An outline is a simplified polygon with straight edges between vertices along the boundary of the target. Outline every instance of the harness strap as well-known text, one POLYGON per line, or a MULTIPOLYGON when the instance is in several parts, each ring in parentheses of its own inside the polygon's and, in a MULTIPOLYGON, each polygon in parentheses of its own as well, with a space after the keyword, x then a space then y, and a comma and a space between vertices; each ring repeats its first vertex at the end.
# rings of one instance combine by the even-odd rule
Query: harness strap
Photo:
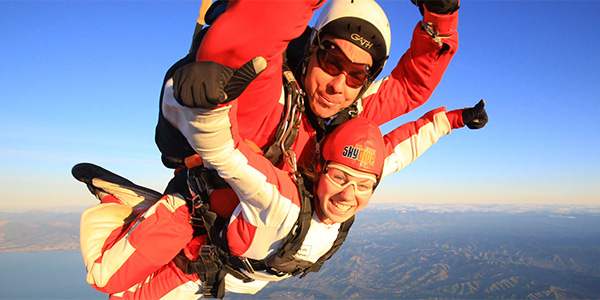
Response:
MULTIPOLYGON (((264 156, 271 161, 272 165, 277 165, 283 156, 287 158, 289 150, 295 141, 297 137, 302 115, 304 111, 304 101, 305 93, 300 87, 292 72, 288 68, 284 63, 283 69, 285 103, 282 115, 276 133, 276 140, 264 150, 264 156)), ((292 170, 296 171, 295 160, 292 164, 292 170)))
POLYGON ((310 268, 306 269, 300 277, 301 280, 304 277, 310 272, 318 272, 326 260, 330 259, 339 249, 344 242, 349 232, 350 228, 353 224, 356 216, 352 216, 352 217, 343 223, 341 225, 339 229, 338 235, 332 246, 329 251, 319 258, 310 268))
POLYGON ((301 204, 299 216, 292 230, 282 242, 276 255, 282 258, 287 258, 292 259, 292 256, 298 252, 310 228, 310 223, 312 219, 312 214, 314 210, 312 198, 314 198, 312 194, 308 192, 304 185, 304 180, 301 175, 297 174, 297 186, 298 186, 301 198, 301 204))
POLYGON ((222 267, 221 261, 214 256, 216 256, 213 250, 210 246, 203 246, 200 250, 198 258, 193 261, 188 261, 184 271, 188 274, 197 274, 199 279, 203 282, 203 293, 205 297, 213 297, 222 298, 224 295, 224 287, 221 294, 220 289, 222 279, 224 276, 221 271, 222 267))
POLYGON ((229 250, 226 237, 227 235, 225 223, 225 219, 220 217, 215 213, 208 210, 209 206, 208 203, 204 203, 200 200, 198 205, 194 206, 194 213, 201 221, 206 231, 209 244, 201 247, 199 255, 197 259, 193 261, 188 261, 183 271, 188 274, 197 274, 204 286, 204 297, 209 298, 217 298, 222 299, 225 294, 225 283, 224 278, 226 274, 230 274, 246 283, 254 280, 239 270, 248 268, 244 264, 241 258, 233 255, 229 255, 229 250), (218 228, 223 228, 223 239, 219 235, 218 228))
POLYGON ((219 176, 217 171, 214 169, 201 168, 200 173, 200 175, 204 182, 207 188, 215 189, 219 189, 230 188, 230 186, 224 179, 219 176))

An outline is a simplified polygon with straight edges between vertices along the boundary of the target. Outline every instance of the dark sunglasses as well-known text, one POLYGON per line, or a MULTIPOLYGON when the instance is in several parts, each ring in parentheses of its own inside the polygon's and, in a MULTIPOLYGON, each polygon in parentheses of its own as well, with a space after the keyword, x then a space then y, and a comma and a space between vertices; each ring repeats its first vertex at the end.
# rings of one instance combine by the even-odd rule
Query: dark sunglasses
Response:
POLYGON ((316 54, 318 63, 320 68, 331 76, 336 76, 344 72, 346 76, 346 85, 352 88, 358 88, 362 86, 368 78, 370 65, 366 64, 361 64, 352 62, 337 45, 329 41, 325 41, 321 44, 319 40, 319 46, 316 54))

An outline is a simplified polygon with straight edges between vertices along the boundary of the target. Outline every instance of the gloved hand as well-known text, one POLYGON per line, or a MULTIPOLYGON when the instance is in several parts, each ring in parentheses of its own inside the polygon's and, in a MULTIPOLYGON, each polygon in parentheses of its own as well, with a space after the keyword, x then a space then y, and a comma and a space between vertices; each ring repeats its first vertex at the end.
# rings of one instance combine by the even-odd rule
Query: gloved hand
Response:
POLYGON ((218 104, 226 103, 235 99, 240 96, 245 89, 266 67, 266 60, 261 57, 256 57, 238 69, 228 67, 215 62, 194 62, 186 65, 174 72, 173 77, 173 82, 174 96, 178 103, 186 107, 214 109, 218 104))
POLYGON ((433 13, 440 14, 449 14, 454 12, 459 9, 459 0, 411 0, 412 3, 419 7, 420 12, 423 16, 424 12, 423 5, 427 8, 427 10, 433 13))
POLYGON ((486 125, 488 121, 488 117, 484 107, 486 102, 482 99, 474 107, 470 108, 466 108, 462 110, 462 114, 463 122, 468 128, 473 129, 478 129, 482 128, 486 125))

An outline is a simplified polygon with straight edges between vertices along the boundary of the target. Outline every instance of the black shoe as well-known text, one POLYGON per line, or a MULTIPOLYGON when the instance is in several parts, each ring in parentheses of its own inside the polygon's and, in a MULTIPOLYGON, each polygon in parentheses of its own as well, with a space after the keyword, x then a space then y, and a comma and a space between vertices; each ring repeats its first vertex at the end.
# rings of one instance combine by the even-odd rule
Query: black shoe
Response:
POLYGON ((74 178, 86 184, 91 193, 100 200, 105 196, 110 194, 114 196, 124 204, 134 207, 138 207, 142 202, 144 207, 148 206, 160 199, 162 194, 154 190, 137 185, 125 178, 96 165, 89 163, 79 163, 72 168, 72 174, 74 178))

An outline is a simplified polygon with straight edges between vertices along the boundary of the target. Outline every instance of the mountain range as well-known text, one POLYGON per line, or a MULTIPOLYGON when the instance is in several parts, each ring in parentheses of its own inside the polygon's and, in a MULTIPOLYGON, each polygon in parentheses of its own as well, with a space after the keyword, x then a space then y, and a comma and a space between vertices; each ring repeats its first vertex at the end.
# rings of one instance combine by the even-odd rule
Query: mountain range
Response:
MULTIPOLYGON (((600 213, 596 207, 561 208, 557 207, 448 206, 374 205, 360 212, 345 244, 324 266, 320 272, 308 274, 304 279, 293 278, 270 284, 256 295, 243 295, 227 294, 226 299, 420 299, 600 299, 600 213)), ((39 251, 47 249, 71 249, 78 247, 78 213, 65 214, 34 212, 23 215, 0 213, 0 251, 39 251)))
POLYGON ((29 212, 15 213, 0 212, 0 252, 33 252, 59 250, 79 249, 79 227, 80 213, 60 213, 41 211, 27 211, 29 212))

